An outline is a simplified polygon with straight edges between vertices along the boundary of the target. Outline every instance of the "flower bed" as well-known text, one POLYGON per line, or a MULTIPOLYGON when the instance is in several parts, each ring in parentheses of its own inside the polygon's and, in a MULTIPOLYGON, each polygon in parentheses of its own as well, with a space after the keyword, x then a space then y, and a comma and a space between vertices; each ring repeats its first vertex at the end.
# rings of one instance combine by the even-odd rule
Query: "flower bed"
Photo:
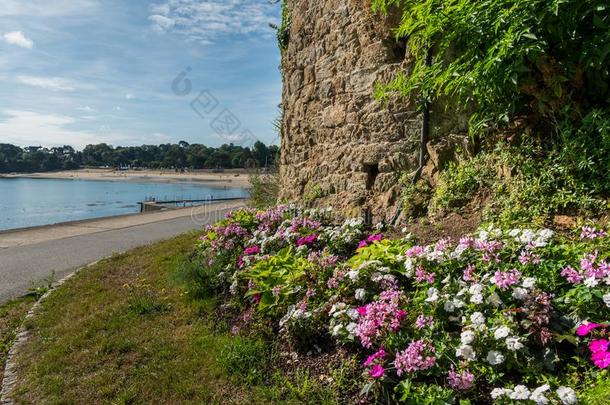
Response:
POLYGON ((281 205, 268 211, 238 210, 209 229, 200 241, 199 249, 220 292, 244 314, 233 332, 239 334, 246 318, 260 317, 273 322, 278 332, 308 351, 327 341, 326 351, 339 344, 361 357, 362 365, 362 396, 414 403, 444 402, 565 404, 603 402, 610 398, 608 381, 610 321, 610 238, 601 230, 586 226, 577 234, 559 236, 548 230, 486 228, 458 240, 442 239, 431 245, 418 245, 410 235, 392 239, 384 238, 382 225, 368 230, 360 220, 349 220, 337 226, 332 210, 301 210, 281 205))

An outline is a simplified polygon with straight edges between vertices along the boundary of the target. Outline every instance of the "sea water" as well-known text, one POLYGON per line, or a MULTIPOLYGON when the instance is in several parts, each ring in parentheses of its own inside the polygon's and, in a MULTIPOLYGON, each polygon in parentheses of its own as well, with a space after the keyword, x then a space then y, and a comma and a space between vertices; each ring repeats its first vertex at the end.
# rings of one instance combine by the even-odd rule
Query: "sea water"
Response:
POLYGON ((138 202, 153 198, 158 201, 193 199, 244 197, 248 195, 247 190, 239 188, 215 188, 205 184, 193 183, 155 183, 131 181, 102 181, 70 179, 6 178, 0 178, 0 230, 52 224, 61 222, 120 215, 140 212, 138 202))

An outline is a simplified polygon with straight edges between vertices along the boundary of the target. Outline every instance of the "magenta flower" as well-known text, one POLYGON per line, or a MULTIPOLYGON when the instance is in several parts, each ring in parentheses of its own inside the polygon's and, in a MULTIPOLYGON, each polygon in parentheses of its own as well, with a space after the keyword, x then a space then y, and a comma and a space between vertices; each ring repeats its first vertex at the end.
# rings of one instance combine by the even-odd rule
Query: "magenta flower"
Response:
POLYGON ((604 339, 599 339, 597 340, 591 341, 588 346, 590 350, 592 353, 603 352, 607 351, 610 343, 608 340, 604 339))
POLYGON ((357 312, 358 312, 360 316, 365 316, 367 313, 367 307, 366 305, 357 308, 357 312))
POLYGON ((369 370, 369 375, 374 378, 379 378, 383 377, 385 373, 385 370, 382 365, 376 364, 369 370))
POLYGON ((376 241, 380 241, 383 239, 383 235, 381 234, 374 234, 369 236, 368 236, 366 240, 367 242, 371 242, 371 243, 376 241))
POLYGON ((368 244, 366 240, 363 240, 359 242, 357 249, 360 249, 366 247, 368 244))
POLYGON ((450 387, 456 390, 467 390, 471 388, 473 384, 475 378, 474 374, 470 373, 467 369, 459 373, 455 372, 453 366, 451 366, 451 369, 448 374, 448 382, 450 387))
POLYGON ((594 323, 590 323, 584 324, 583 322, 576 330, 576 334, 579 336, 586 336, 593 330, 601 326, 600 324, 594 323))
POLYGON ((596 366, 600 368, 604 369, 610 366, 610 352, 605 351, 601 351, 592 354, 591 359, 596 366))
POLYGON ((299 238, 297 241, 297 246, 305 246, 309 245, 313 243, 317 240, 318 237, 317 234, 313 234, 311 235, 299 238))
POLYGON ((382 347, 375 353, 367 357, 367 358, 363 364, 366 368, 367 367, 374 363, 374 361, 378 359, 382 359, 385 357, 386 353, 383 347, 382 347))
POLYGON ((260 249, 258 246, 254 246, 252 247, 246 248, 243 253, 245 255, 252 255, 260 253, 260 249))
POLYGON ((434 318, 431 316, 419 315, 415 322, 415 326, 419 329, 423 329, 427 327, 432 327, 434 324, 434 318))

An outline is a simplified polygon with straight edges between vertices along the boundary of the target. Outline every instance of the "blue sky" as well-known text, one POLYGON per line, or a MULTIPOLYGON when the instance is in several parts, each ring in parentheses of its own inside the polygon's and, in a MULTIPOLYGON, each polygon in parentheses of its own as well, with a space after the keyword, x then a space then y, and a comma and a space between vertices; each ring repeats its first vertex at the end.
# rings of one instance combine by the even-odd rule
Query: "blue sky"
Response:
POLYGON ((1 0, 0 13, 0 142, 24 146, 35 145, 52 146, 70 144, 80 149, 90 143, 106 142, 115 145, 137 145, 184 141, 216 146, 231 140, 246 145, 256 138, 266 143, 278 142, 271 122, 276 118, 281 95, 280 57, 273 30, 267 24, 279 22, 280 5, 262 0, 1 0), (192 89, 187 95, 186 81, 178 80, 175 92, 171 83, 184 71, 192 89), (190 104, 204 91, 195 106, 200 114, 194 111, 190 104))

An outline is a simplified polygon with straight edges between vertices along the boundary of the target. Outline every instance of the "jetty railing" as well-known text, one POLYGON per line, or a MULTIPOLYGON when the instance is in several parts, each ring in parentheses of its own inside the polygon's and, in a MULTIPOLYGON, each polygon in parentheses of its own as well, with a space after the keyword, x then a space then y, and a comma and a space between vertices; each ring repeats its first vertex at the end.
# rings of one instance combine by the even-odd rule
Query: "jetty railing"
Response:
POLYGON ((157 211, 161 210, 165 208, 169 205, 174 205, 178 206, 182 205, 183 207, 192 206, 199 203, 209 203, 227 201, 233 201, 246 199, 248 197, 237 197, 215 198, 212 196, 204 199, 183 199, 171 200, 159 201, 155 200, 139 202, 138 203, 140 206, 140 213, 144 212, 157 211))

